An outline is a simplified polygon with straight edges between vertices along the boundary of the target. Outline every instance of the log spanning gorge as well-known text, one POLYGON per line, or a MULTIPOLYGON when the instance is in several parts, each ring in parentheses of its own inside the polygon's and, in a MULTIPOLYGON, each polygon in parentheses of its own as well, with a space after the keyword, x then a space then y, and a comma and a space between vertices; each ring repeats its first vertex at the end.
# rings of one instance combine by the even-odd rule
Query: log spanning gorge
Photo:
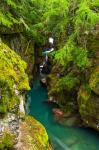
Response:
POLYGON ((29 115, 33 116, 39 121, 43 124, 47 131, 49 136, 50 141, 54 150, 98 150, 99 148, 99 134, 91 129, 80 128, 76 127, 70 127, 61 125, 57 123, 54 119, 52 112, 52 110, 55 106, 55 104, 48 104, 47 101, 48 97, 46 88, 42 87, 40 84, 39 79, 35 79, 33 86, 33 87, 30 92, 29 92, 27 97, 28 99, 27 108, 29 115))

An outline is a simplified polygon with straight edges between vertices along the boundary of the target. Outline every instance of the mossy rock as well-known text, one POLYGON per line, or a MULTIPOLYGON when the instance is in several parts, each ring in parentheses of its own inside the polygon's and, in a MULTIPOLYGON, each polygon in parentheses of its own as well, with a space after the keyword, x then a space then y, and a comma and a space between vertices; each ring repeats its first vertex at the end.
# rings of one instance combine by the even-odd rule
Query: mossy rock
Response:
POLYGON ((12 34, 2 35, 1 37, 3 42, 5 43, 19 55, 20 55, 23 60, 27 63, 27 67, 26 72, 28 74, 30 83, 31 83, 33 79, 34 65, 35 62, 34 57, 34 41, 25 36, 23 33, 14 33, 16 34, 12 34))
POLYGON ((99 66, 95 68, 92 73, 89 80, 89 84, 92 91, 94 91, 98 96, 99 94, 99 66))
POLYGON ((11 49, 5 44, 1 42, 0 43, 0 94, 1 98, 0 103, 0 113, 5 113, 10 110, 15 106, 13 105, 19 104, 19 97, 16 93, 15 90, 20 91, 28 90, 30 89, 28 79, 27 73, 26 75, 25 71, 27 66, 25 62, 23 61, 19 55, 18 55, 11 49))
POLYGON ((85 86, 81 86, 79 91, 78 94, 78 99, 79 111, 82 119, 86 125, 95 129, 99 131, 99 97, 94 94, 91 93, 89 89, 88 90, 85 86))
POLYGON ((20 33, 24 32, 24 27, 21 23, 21 25, 16 24, 18 25, 15 25, 11 28, 6 27, 2 26, 0 26, 0 33, 3 34, 11 34, 20 33))
POLYGON ((49 95, 57 95, 57 93, 59 90, 57 85, 58 77, 56 75, 52 74, 50 74, 47 78, 48 87, 49 91, 49 95))
POLYGON ((24 121, 22 123, 21 121, 20 128, 21 136, 20 141, 22 146, 21 147, 20 146, 16 149, 21 150, 21 148, 22 147, 24 150, 28 150, 26 149, 31 150, 50 150, 50 148, 48 140, 48 136, 46 131, 44 127, 36 120, 32 117, 28 116, 26 116, 24 121))
POLYGON ((14 146, 14 137, 15 139, 14 135, 12 135, 8 132, 4 132, 2 138, 0 138, 0 150, 12 149, 14 146))

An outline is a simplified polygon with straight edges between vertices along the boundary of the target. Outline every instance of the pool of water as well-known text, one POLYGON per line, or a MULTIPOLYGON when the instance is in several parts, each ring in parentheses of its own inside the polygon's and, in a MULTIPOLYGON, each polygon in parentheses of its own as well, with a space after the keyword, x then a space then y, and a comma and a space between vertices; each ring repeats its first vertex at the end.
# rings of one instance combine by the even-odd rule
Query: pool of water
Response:
POLYGON ((52 114, 52 108, 55 106, 46 103, 44 102, 48 100, 47 91, 45 88, 41 87, 38 79, 34 81, 34 86, 28 94, 28 100, 27 107, 28 113, 34 117, 43 124, 46 129, 49 136, 51 142, 53 146, 54 150, 99 150, 99 133, 94 131, 90 129, 86 129, 73 127, 65 127, 55 122, 55 121, 52 114))

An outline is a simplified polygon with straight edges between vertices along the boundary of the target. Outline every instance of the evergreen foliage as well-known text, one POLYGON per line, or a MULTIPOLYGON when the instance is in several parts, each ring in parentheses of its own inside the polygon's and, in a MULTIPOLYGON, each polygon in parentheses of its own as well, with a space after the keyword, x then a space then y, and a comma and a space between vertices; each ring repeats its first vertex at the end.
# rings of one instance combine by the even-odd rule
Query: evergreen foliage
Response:
POLYGON ((58 51, 55 52, 55 62, 59 62, 60 59, 60 64, 66 69, 68 65, 72 62, 81 70, 83 70, 87 67, 91 65, 91 63, 88 57, 89 53, 90 50, 88 49, 87 44, 88 37, 92 29, 93 30, 94 29, 96 25, 99 21, 99 10, 98 8, 99 4, 98 0, 91 1, 89 0, 75 0, 77 1, 72 0, 68 1, 69 0, 47 0, 49 1, 40 0, 36 1, 36 0, 29 1, 22 0, 18 1, 10 0, 3 0, 0 5, 2 6, 0 12, 0 18, 1 26, 12 28, 16 25, 22 25, 24 30, 25 30, 28 35, 34 38, 34 39, 37 43, 42 42, 44 43, 45 35, 47 36, 49 34, 54 35, 55 38, 58 51))
POLYGON ((58 51, 55 52, 55 62, 59 63, 66 69, 68 69, 68 67, 71 62, 76 66, 77 66, 79 70, 84 70, 89 66, 90 68, 91 62, 89 58, 90 49, 88 49, 87 44, 88 37, 91 32, 99 22, 99 9, 97 8, 98 4, 99 4, 97 0, 96 1, 84 0, 79 1, 75 1, 69 0, 71 1, 65 0, 64 2, 64 0, 60 2, 58 0, 57 2, 53 0, 54 1, 49 1, 50 4, 48 6, 46 14, 45 12, 46 18, 46 23, 48 27, 50 32, 54 35, 57 40, 58 51), (57 38, 58 36, 58 40, 57 38))
POLYGON ((3 0, 5 1, 1 1, 0 6, 0 25, 3 26, 10 28, 12 25, 17 24, 18 24, 18 17, 17 19, 15 14, 17 14, 15 12, 17 8, 17 3, 16 3, 12 0, 3 0))
MULTIPOLYGON (((42 42, 43 38, 40 37, 42 37, 41 34, 40 34, 43 29, 42 16, 42 14, 44 10, 44 0, 43 1, 39 0, 39 1, 34 0, 30 1, 32 0, 25 1, 27 0, 14 1, 16 0, 2 0, 0 4, 0 26, 6 29, 14 30, 15 27, 19 28, 20 31, 20 26, 22 31, 22 32, 26 32, 26 34, 34 39, 34 41, 42 42)), ((15 32, 17 32, 16 30, 15 32)))

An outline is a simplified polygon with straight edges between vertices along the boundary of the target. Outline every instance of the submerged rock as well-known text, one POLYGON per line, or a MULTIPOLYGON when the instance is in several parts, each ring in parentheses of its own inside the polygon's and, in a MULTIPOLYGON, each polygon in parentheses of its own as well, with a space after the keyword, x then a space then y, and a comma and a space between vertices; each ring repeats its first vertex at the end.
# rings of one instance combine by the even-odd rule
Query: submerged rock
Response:
POLYGON ((47 85, 46 78, 42 78, 41 80, 40 78, 40 83, 43 87, 47 87, 47 85))
POLYGON ((71 115, 71 113, 70 112, 66 113, 65 114, 62 110, 55 108, 52 110, 54 114, 54 117, 55 121, 65 126, 65 125, 68 126, 82 126, 82 122, 79 115, 73 115, 75 116, 71 115))
POLYGON ((63 116, 64 113, 59 109, 57 108, 53 108, 53 110, 52 110, 56 117, 57 116, 63 116))

